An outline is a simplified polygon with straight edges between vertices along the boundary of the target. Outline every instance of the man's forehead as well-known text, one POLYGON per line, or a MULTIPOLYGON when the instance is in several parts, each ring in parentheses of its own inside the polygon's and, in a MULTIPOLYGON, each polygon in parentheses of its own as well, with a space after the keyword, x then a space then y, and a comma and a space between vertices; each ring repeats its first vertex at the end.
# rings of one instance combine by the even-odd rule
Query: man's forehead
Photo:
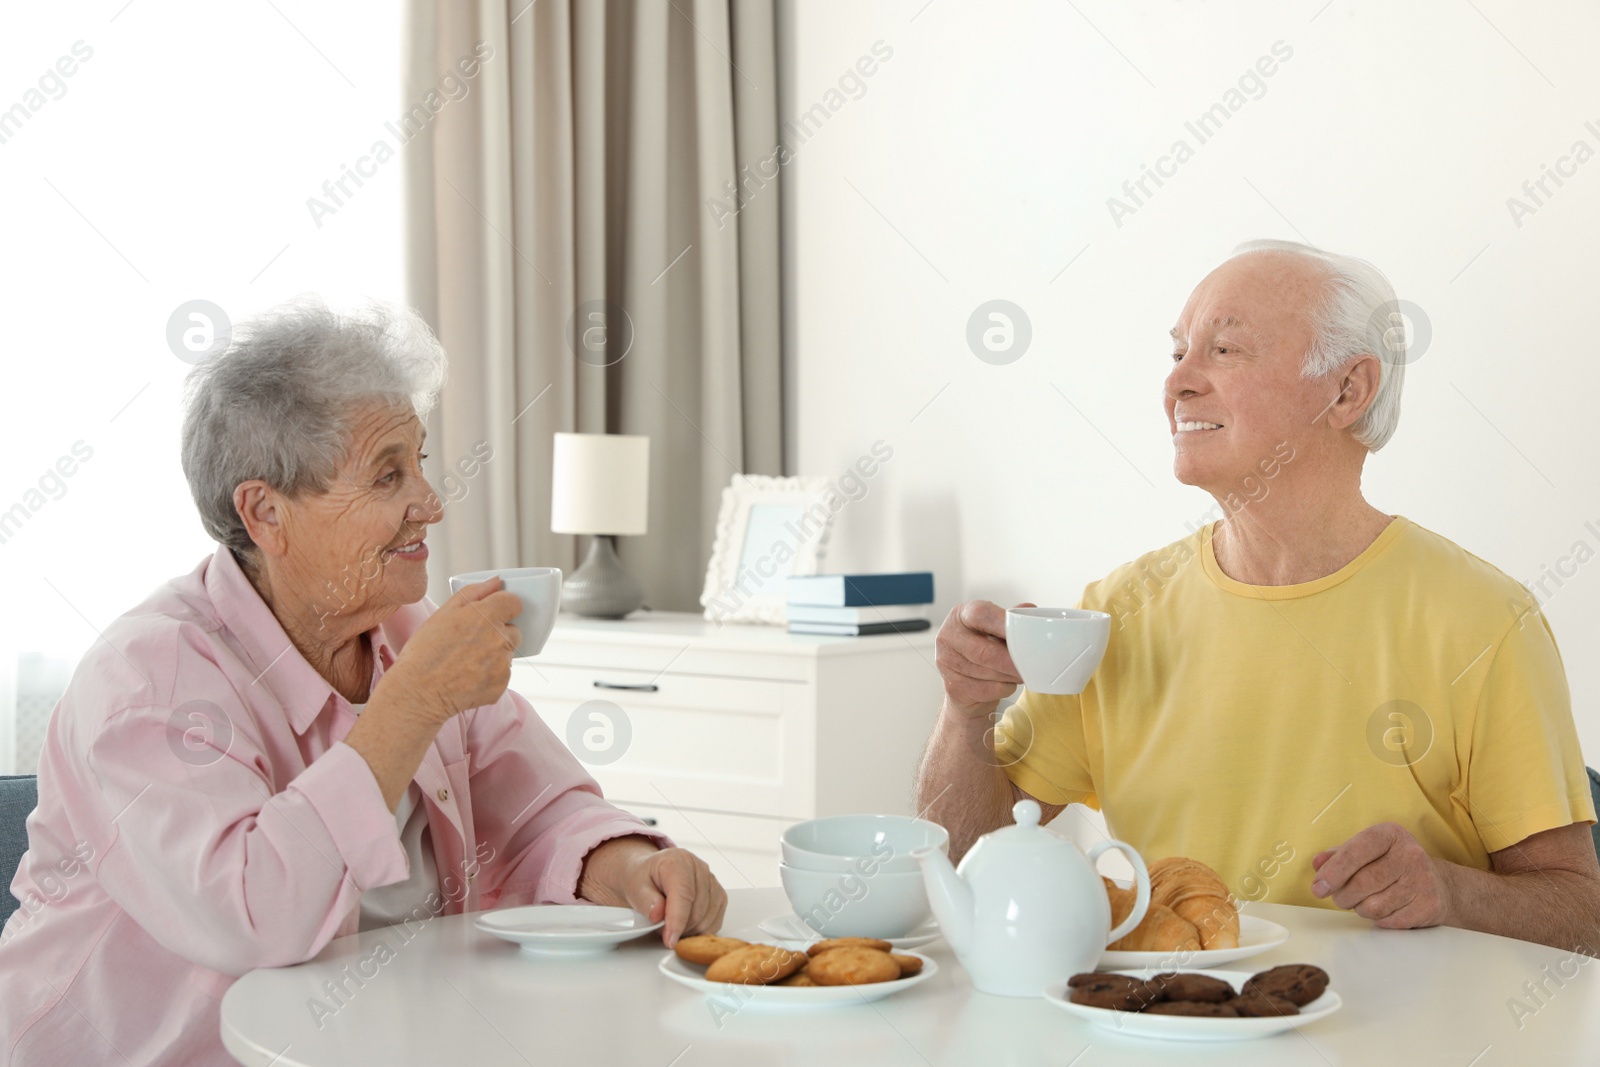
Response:
MULTIPOLYGON (((1249 330, 1249 324, 1242 317, 1232 314, 1213 316, 1213 317, 1197 325, 1213 329, 1228 329, 1233 328, 1249 330)), ((1175 340, 1181 340, 1183 336, 1182 328, 1182 321, 1180 318, 1180 324, 1169 331, 1171 337, 1175 340)))

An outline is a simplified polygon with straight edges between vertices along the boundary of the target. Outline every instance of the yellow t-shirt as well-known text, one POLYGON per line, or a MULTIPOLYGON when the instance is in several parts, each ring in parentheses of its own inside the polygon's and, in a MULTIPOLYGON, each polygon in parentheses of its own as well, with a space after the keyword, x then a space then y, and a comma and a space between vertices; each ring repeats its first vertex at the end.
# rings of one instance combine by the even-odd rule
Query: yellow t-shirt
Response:
POLYGON ((1312 857, 1376 823, 1397 822, 1433 856, 1487 870, 1489 855, 1534 833, 1595 818, 1561 658, 1546 620, 1521 584, 1444 538, 1397 515, 1360 556, 1332 575, 1296 586, 1253 586, 1230 579, 1217 565, 1208 528, 1123 566, 1086 588, 1079 606, 1113 614, 1112 635, 1103 662, 1080 697, 1023 692, 996 730, 996 753, 1011 779, 1027 793, 1049 803, 1083 802, 1104 811, 1111 831, 1150 859, 1183 854, 1212 865, 1240 899, 1332 907, 1311 895, 1312 857))

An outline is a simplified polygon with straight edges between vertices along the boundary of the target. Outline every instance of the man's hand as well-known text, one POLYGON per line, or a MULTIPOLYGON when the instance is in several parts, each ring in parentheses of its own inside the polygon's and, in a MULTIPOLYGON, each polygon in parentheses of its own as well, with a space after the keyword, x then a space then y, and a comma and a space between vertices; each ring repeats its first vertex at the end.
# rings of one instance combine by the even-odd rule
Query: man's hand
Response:
POLYGON ((727 903, 727 894, 701 858, 682 848, 659 849, 648 839, 636 836, 610 839, 593 849, 585 860, 579 883, 579 897, 596 903, 631 907, 654 922, 666 919, 661 936, 666 947, 674 947, 681 936, 716 932, 720 929, 727 903))
POLYGON ((1446 924, 1450 905, 1447 882, 1438 860, 1428 855, 1410 833, 1394 823, 1382 823, 1363 830, 1338 847, 1318 853, 1311 861, 1316 872, 1311 888, 1314 896, 1321 898, 1331 896, 1336 905, 1374 921, 1379 928, 1402 929, 1446 924))
MULTIPOLYGON (((1000 700, 1012 693, 1021 680, 1005 643, 1006 610, 989 601, 975 600, 957 605, 948 615, 939 632, 936 643, 936 665, 942 677, 945 693, 945 705, 962 717, 987 717, 1000 700)), ((1017 607, 1033 607, 1028 602, 1017 607)))

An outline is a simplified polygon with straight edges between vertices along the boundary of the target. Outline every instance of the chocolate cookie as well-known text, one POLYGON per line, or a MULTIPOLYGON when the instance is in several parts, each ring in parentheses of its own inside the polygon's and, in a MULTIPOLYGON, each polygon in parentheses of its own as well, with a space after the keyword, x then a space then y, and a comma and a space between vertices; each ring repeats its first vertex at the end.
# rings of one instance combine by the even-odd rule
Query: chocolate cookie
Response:
POLYGON ((1163 993, 1163 999, 1178 1002, 1226 1002, 1236 995, 1233 986, 1224 980, 1197 973, 1175 973, 1169 972, 1155 975, 1148 983, 1163 993))
POLYGON ((1209 1001, 1163 1001, 1154 1004, 1145 1010, 1147 1014, 1212 1017, 1236 1017, 1238 1013, 1230 1003, 1221 1003, 1209 1001))
POLYGON ((1077 988, 1081 986, 1096 983, 1111 976, 1100 972, 1085 972, 1071 976, 1066 983, 1069 988, 1077 988))
POLYGON ((1289 1000, 1257 991, 1253 991, 1233 998, 1226 1002, 1240 1017, 1272 1017, 1298 1015, 1300 1009, 1289 1000))
POLYGON ((1298 1007, 1302 1007, 1318 999, 1327 988, 1329 981, 1327 973, 1320 968, 1309 964, 1282 965, 1254 975, 1244 983, 1241 993, 1259 992, 1289 1001, 1298 1007))
POLYGON ((1133 1012, 1143 1010, 1160 996, 1143 981, 1119 974, 1075 975, 1069 982, 1071 1002, 1108 1009, 1133 1012), (1071 984, 1081 979, 1076 985, 1071 984))

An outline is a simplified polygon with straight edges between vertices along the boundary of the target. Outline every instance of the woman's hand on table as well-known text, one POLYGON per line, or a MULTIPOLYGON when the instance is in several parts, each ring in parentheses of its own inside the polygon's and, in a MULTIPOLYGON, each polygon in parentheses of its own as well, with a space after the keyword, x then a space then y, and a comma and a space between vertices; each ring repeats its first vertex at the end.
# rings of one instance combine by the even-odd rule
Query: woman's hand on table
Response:
POLYGON ((668 947, 673 947, 682 936, 719 931, 727 904, 727 894, 703 860, 690 851, 680 848, 660 849, 646 837, 620 837, 601 843, 587 855, 579 881, 578 897, 595 903, 633 908, 653 922, 665 920, 661 938, 668 947))

